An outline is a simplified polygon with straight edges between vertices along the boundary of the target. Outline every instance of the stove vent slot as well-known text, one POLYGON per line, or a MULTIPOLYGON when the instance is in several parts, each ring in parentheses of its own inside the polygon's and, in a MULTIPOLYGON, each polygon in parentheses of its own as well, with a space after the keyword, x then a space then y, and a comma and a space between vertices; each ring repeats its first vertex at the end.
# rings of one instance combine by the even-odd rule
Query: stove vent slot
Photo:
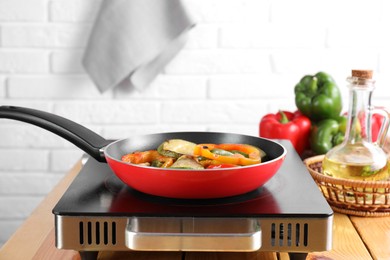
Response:
POLYGON ((79 221, 79 243, 82 245, 116 245, 116 222, 111 222, 103 221, 105 222, 95 221, 97 222, 89 221, 79 221))
POLYGON ((276 247, 308 247, 308 241, 309 227, 307 223, 271 223, 271 246, 276 247))

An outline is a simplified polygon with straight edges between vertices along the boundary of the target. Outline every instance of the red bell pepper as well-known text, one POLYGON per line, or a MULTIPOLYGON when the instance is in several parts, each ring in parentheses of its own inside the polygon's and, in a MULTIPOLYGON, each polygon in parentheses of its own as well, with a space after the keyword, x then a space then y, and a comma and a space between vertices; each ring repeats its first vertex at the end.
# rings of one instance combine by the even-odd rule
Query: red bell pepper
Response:
POLYGON ((298 111, 294 112, 284 111, 280 111, 275 114, 268 114, 263 117, 262 118, 259 125, 259 136, 262 137, 272 139, 286 139, 290 140, 295 149, 301 156, 305 150, 309 147, 309 139, 311 126, 311 122, 309 118, 305 116, 298 111))
MULTIPOLYGON (((378 114, 373 114, 371 120, 371 133, 372 141, 375 142, 377 141, 378 135, 381 127, 383 123, 384 118, 382 115, 378 114)), ((365 128, 364 122, 364 118, 359 118, 361 123, 361 128, 362 133, 367 134, 365 128)))
POLYGON ((382 115, 378 114, 374 114, 372 117, 371 132, 372 130, 372 141, 375 142, 377 141, 378 135, 381 127, 383 123, 384 117, 382 115))
MULTIPOLYGON (((376 142, 378 137, 379 132, 383 123, 384 118, 382 115, 378 114, 373 114, 371 120, 371 137, 373 142, 376 142)), ((367 134, 366 132, 364 123, 365 119, 364 117, 359 117, 360 124, 361 130, 361 134, 362 132, 365 136, 367 134)), ((343 114, 343 116, 348 117, 348 113, 347 112, 343 114)))

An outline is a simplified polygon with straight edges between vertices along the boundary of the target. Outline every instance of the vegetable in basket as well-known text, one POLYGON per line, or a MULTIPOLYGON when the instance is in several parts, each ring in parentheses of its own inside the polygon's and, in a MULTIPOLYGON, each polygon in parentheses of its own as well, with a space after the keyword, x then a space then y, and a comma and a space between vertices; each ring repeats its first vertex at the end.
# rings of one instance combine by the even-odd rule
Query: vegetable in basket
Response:
POLYGON ((324 154, 328 151, 333 147, 341 143, 344 139, 347 121, 346 117, 340 116, 338 120, 332 119, 325 119, 313 125, 310 135, 310 146, 312 150, 317 154, 324 154))
POLYGON ((299 111, 311 119, 311 121, 317 122, 323 119, 337 119, 339 116, 342 109, 342 99, 340 90, 332 77, 328 74, 324 72, 319 72, 314 75, 305 75, 296 85, 294 89, 295 95, 295 103, 299 111))
MULTIPOLYGON (((344 141, 346 128, 347 124, 347 118, 345 113, 343 116, 340 116, 336 119, 325 119, 312 125, 310 136, 310 146, 311 150, 318 154, 324 154, 330 150, 330 149, 344 141)), ((372 140, 374 143, 377 139, 383 121, 383 117, 379 114, 373 114, 371 122, 371 130, 372 140)), ((359 136, 363 132, 362 129, 364 126, 362 118, 354 123, 358 125, 353 129, 356 129, 354 134, 359 140, 359 136)))

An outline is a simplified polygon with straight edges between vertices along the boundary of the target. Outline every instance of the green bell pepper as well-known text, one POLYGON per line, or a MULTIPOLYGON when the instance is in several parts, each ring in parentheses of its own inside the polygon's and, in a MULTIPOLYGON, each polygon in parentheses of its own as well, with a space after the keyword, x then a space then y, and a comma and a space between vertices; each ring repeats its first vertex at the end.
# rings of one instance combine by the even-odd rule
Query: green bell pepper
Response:
POLYGON ((347 124, 347 118, 343 116, 340 116, 336 119, 324 119, 313 125, 310 135, 310 144, 311 150, 318 154, 324 154, 330 150, 330 149, 339 144, 342 143, 345 137, 345 133, 347 124))
POLYGON ((319 72, 313 76, 314 75, 307 75, 302 78, 299 83, 297 83, 294 90, 295 94, 295 102, 297 107, 300 112, 310 118, 311 121, 317 122, 323 119, 329 119, 327 118, 335 119, 339 116, 342 109, 342 97, 339 89, 333 78, 328 74, 324 72, 319 72))

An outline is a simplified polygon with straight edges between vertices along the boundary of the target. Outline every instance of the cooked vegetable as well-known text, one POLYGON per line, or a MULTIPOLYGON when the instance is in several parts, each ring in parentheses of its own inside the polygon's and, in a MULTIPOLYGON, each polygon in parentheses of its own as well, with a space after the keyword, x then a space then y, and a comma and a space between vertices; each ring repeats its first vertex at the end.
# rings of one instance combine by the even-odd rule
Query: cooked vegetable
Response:
MULTIPOLYGON (((240 151, 234 150, 229 151, 234 154, 240 154, 247 158, 249 158, 248 154, 245 153, 240 151)), ((262 155, 261 157, 263 157, 262 155)))
MULTIPOLYGON (((122 157, 122 161, 135 164, 142 164, 149 163, 153 166, 153 161, 155 161, 161 162, 161 166, 158 166, 163 168, 170 167, 174 162, 173 158, 163 156, 160 154, 155 150, 148 150, 150 151, 136 152, 128 154, 127 154, 122 157)), ((154 163, 156 166, 156 162, 154 163)))
POLYGON ((179 157, 176 162, 172 164, 171 168, 188 169, 194 169, 198 170, 200 169, 204 169, 204 167, 200 164, 192 157, 187 155, 182 155, 184 156, 179 157))
POLYGON ((163 149, 164 143, 162 143, 157 149, 158 153, 162 155, 163 156, 174 158, 176 159, 180 157, 182 155, 178 153, 172 151, 166 150, 163 149))
POLYGON ((211 152, 218 155, 227 156, 233 156, 234 154, 234 153, 221 149, 212 149, 211 152))
POLYGON ((130 163, 154 167, 166 167, 184 169, 206 169, 236 167, 260 163, 262 158, 266 156, 264 151, 256 147, 245 144, 196 144, 185 140, 177 139, 171 139, 160 144, 157 150, 139 151, 133 153, 127 154, 122 157, 122 161, 130 163))
POLYGON ((200 144, 195 147, 194 154, 218 161, 222 163, 232 164, 244 166, 246 165, 250 165, 254 164, 261 163, 261 154, 260 149, 250 145, 240 144, 218 144, 220 145, 212 144, 200 144), (219 155, 212 152, 213 149, 232 150, 240 151, 246 154, 248 154, 248 158, 247 158, 241 154, 237 153, 231 156, 223 155, 219 155))
POLYGON ((169 157, 178 158, 182 155, 193 155, 194 147, 195 149, 196 144, 185 140, 179 139, 172 139, 164 142, 158 147, 158 152, 163 155, 169 157))
POLYGON ((186 155, 192 155, 193 153, 193 151, 196 145, 195 143, 180 139, 172 139, 163 143, 163 149, 186 155))

